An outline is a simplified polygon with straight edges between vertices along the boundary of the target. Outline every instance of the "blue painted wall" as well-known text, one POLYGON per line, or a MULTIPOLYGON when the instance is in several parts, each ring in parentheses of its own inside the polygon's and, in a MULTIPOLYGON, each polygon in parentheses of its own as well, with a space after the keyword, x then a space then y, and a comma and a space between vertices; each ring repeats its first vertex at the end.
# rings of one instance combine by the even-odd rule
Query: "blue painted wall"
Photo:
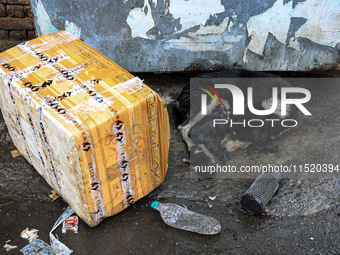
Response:
POLYGON ((324 70, 339 67, 340 36, 339 32, 340 22, 340 0, 238 0, 234 1, 226 0, 105 0, 98 1, 88 0, 31 0, 38 35, 65 29, 78 36, 87 43, 129 71, 147 71, 158 72, 192 70, 199 69, 214 70, 236 66, 254 70, 283 70, 298 71, 314 69, 324 70))

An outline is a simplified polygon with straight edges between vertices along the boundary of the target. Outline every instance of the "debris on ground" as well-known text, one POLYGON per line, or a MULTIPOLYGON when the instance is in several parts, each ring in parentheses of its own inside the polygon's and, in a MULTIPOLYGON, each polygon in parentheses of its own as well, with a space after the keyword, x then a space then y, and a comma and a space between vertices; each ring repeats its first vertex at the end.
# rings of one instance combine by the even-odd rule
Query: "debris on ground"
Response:
POLYGON ((217 196, 210 196, 206 199, 204 200, 206 201, 209 208, 212 208, 213 207, 213 203, 210 201, 214 201, 215 200, 217 196))
MULTIPOLYGON (((39 239, 37 234, 38 230, 34 229, 29 230, 29 228, 27 228, 21 233, 21 237, 28 239, 30 243, 20 250, 24 255, 32 255, 30 254, 39 255, 51 254, 62 255, 70 255, 73 251, 66 246, 57 239, 52 233, 62 222, 69 218, 75 218, 73 217, 68 217, 74 213, 74 212, 69 206, 55 223, 52 229, 49 234, 51 243, 50 245, 43 241, 39 239)), ((74 216, 77 218, 72 221, 76 221, 76 226, 78 229, 78 216, 74 216)), ((64 226, 63 229, 64 232, 64 226)))
POLYGON ((66 246, 66 245, 59 241, 52 233, 62 222, 74 213, 74 212, 71 207, 68 206, 61 216, 58 219, 55 223, 51 230, 49 234, 52 248, 54 253, 58 255, 68 255, 72 253, 74 251, 70 249, 66 246))
POLYGON ((159 211, 164 222, 168 225, 175 228, 179 229, 207 235, 212 235, 217 234, 221 231, 221 227, 220 222, 215 219, 211 217, 200 214, 189 210, 185 207, 182 207, 176 204, 170 203, 161 203, 155 200, 151 205, 152 208, 159 211))
POLYGON ((34 240, 20 250, 24 255, 33 255, 31 254, 38 255, 44 255, 48 254, 50 255, 54 254, 54 253, 51 246, 45 242, 39 239, 36 239, 34 240))
POLYGON ((54 190, 50 191, 49 194, 50 198, 52 198, 54 200, 58 199, 60 197, 58 193, 54 190))
POLYGON ((22 155, 21 154, 18 150, 12 150, 11 153, 13 158, 15 158, 22 155))
POLYGON ((9 250, 15 249, 18 247, 14 245, 11 245, 9 244, 10 240, 7 240, 5 245, 3 246, 6 250, 7 251, 11 251, 9 250))
POLYGON ((254 182, 243 196, 241 202, 244 209, 248 212, 254 215, 259 215, 263 213, 266 206, 275 193, 279 188, 282 178, 280 172, 266 172, 257 177, 254 182))
POLYGON ((190 160, 183 158, 182 161, 183 163, 190 164, 190 160))
POLYGON ((27 227, 26 229, 21 232, 21 237, 28 240, 30 242, 31 242, 39 237, 38 235, 38 231, 40 230, 35 229, 31 229, 31 230, 27 227))
POLYGON ((225 231, 226 232, 232 235, 234 240, 237 241, 238 240, 238 236, 237 233, 233 230, 229 228, 226 228, 225 231))
POLYGON ((0 204, 0 207, 14 203, 14 201, 12 201, 2 204, 0 204))
POLYGON ((78 233, 78 217, 76 216, 71 216, 64 220, 62 229, 62 233, 66 233, 67 230, 73 231, 74 233, 78 233))

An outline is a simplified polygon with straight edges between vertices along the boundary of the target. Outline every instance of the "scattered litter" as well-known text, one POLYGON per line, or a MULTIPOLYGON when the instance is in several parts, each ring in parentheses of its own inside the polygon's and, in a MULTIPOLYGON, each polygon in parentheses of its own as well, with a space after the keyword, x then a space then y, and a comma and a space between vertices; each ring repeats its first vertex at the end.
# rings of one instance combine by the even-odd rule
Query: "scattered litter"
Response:
POLYGON ((13 150, 12 152, 11 150, 12 157, 15 158, 22 155, 21 154, 18 150, 13 150))
POLYGON ((238 234, 233 230, 229 228, 227 228, 226 227, 225 232, 230 233, 233 237, 233 238, 236 242, 238 239, 238 234))
POLYGON ((310 237, 310 240, 314 240, 314 237, 310 237))
MULTIPOLYGON (((43 241, 39 239, 37 234, 38 230, 34 229, 30 230, 27 228, 21 233, 21 237, 28 239, 30 243, 20 250, 24 255, 50 255, 54 254, 59 255, 70 255, 73 251, 66 246, 57 239, 52 233, 59 225, 67 219, 68 221, 69 216, 75 212, 69 207, 68 207, 59 218, 54 225, 52 229, 49 234, 51 243, 50 245, 43 241)), ((78 226, 78 217, 76 216, 77 228, 78 226)), ((73 216, 69 218, 74 218, 73 216)))
POLYGON ((58 193, 54 190, 53 190, 49 192, 49 196, 54 200, 58 199, 60 197, 58 193))
POLYGON ((57 255, 68 255, 72 253, 74 251, 70 249, 66 246, 66 245, 60 242, 52 233, 62 222, 74 213, 74 211, 68 206, 67 208, 55 223, 52 229, 49 234, 51 243, 51 248, 52 246, 53 252, 57 255))
POLYGON ((212 208, 213 206, 213 204, 209 201, 208 200, 207 204, 209 208, 212 208))
POLYGON ((76 216, 70 216, 72 217, 68 217, 65 221, 64 219, 62 230, 62 233, 66 233, 67 230, 70 230, 76 233, 78 233, 78 217, 76 216))
POLYGON ((183 163, 190 164, 190 160, 183 158, 182 161, 183 163))
POLYGON ((13 203, 15 202, 13 201, 11 201, 0 205, 0 207, 13 203))
POLYGON ((221 226, 219 222, 215 219, 211 217, 200 214, 189 210, 176 204, 170 203, 161 203, 155 200, 151 205, 152 208, 159 211, 164 222, 168 225, 172 227, 201 234, 211 235, 218 234, 221 230, 221 226))
POLYGON ((15 249, 18 247, 13 245, 8 244, 8 242, 11 240, 7 240, 9 241, 6 241, 6 243, 3 247, 7 250, 5 251, 11 251, 9 250, 15 249))
POLYGON ((273 196, 278 189, 282 180, 280 172, 266 172, 257 177, 254 182, 243 196, 241 202, 242 205, 246 211, 254 215, 259 215, 264 212, 264 208, 273 196))
POLYGON ((215 200, 217 196, 213 196, 208 198, 213 201, 214 200, 215 200))
POLYGON ((29 242, 32 242, 33 240, 38 238, 38 231, 37 229, 33 229, 29 230, 28 226, 26 229, 21 232, 21 237, 25 239, 28 239, 29 242))
POLYGON ((51 246, 45 242, 39 239, 36 239, 21 249, 20 252, 21 252, 25 255, 50 255, 54 254, 54 253, 51 246))

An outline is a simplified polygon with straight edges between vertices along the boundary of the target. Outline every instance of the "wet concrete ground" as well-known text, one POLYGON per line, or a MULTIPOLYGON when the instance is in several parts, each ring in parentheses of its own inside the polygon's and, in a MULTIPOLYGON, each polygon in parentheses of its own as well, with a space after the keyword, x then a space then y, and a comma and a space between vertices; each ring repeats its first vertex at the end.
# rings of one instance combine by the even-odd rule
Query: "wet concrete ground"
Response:
MULTIPOLYGON (((307 254, 340 254, 340 182, 339 175, 334 175, 312 179, 305 175, 301 175, 297 178, 285 178, 277 196, 272 199, 267 208, 267 215, 256 217, 245 214, 239 204, 239 200, 254 179, 194 179, 190 178, 189 169, 181 160, 189 155, 176 127, 177 125, 173 111, 174 100, 193 74, 176 73, 174 74, 137 74, 150 86, 160 94, 167 101, 171 124, 171 144, 169 156, 169 169, 164 183, 149 195, 118 215, 105 219, 100 225, 92 229, 80 220, 78 235, 68 232, 62 235, 60 226, 55 232, 61 241, 74 250, 74 254, 307 254), (177 203, 197 212, 214 217, 221 222, 222 232, 215 236, 204 236, 171 228, 164 224, 158 212, 149 207, 153 200, 177 203), (229 233, 226 229, 231 229, 237 233, 237 240, 229 233), (208 196, 216 196, 216 200, 210 200, 208 196)), ((0 124, 0 254, 20 254, 19 249, 26 245, 27 241, 21 238, 19 233, 27 227, 38 229, 40 239, 49 242, 48 233, 67 205, 61 198, 54 201, 47 195, 51 189, 44 180, 22 156, 13 159, 10 152, 15 149, 1 116, 0 124), (11 245, 18 245, 17 249, 7 252, 1 247, 9 240, 11 245)), ((313 98, 307 107, 314 114, 312 119, 300 116, 299 126, 287 132, 278 138, 280 150, 277 154, 247 154, 241 149, 230 154, 232 165, 251 165, 265 163, 287 164, 292 162, 297 164, 326 162, 339 164, 340 126, 340 86, 333 85, 322 87, 314 85, 310 87, 313 98)))

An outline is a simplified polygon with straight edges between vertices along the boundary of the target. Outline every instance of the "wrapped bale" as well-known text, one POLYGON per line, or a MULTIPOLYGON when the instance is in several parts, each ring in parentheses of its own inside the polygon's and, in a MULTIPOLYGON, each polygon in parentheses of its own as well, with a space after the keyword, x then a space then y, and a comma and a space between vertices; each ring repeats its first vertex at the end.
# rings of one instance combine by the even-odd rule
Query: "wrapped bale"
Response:
POLYGON ((105 218, 118 213, 149 193, 162 183, 166 174, 169 145, 169 123, 167 110, 164 101, 138 78, 134 76, 80 40, 65 31, 61 31, 53 34, 49 34, 21 44, 0 54, 0 97, 1 109, 14 144, 26 159, 63 198, 82 219, 91 227, 98 225, 105 218))

